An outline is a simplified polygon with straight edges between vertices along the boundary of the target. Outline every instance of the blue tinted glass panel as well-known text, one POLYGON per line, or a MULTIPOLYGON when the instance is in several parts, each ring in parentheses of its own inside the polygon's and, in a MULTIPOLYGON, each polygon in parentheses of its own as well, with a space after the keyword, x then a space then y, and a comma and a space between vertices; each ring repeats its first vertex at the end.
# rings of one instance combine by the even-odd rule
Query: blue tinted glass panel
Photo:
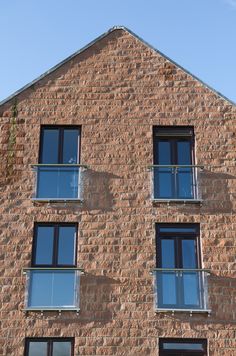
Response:
POLYGON ((157 198, 173 198, 172 185, 173 174, 171 168, 158 168, 154 170, 155 174, 155 179, 157 183, 157 187, 156 192, 157 190, 157 198))
POLYGON ((167 306, 174 306, 177 304, 176 285, 176 278, 175 273, 171 272, 164 272, 160 275, 158 283, 159 287, 161 286, 162 287, 158 289, 159 294, 158 297, 159 303, 159 307, 167 306))
POLYGON ((69 342, 55 342, 57 341, 53 342, 53 356, 70 356, 71 354, 71 343, 69 342))
POLYGON ((40 265, 48 265, 52 264, 53 260, 53 249, 54 233, 54 229, 53 227, 43 226, 38 226, 37 229, 36 250, 35 260, 35 264, 40 265))
POLYGON ((59 157, 58 157, 59 137, 59 130, 57 129, 44 129, 43 131, 43 135, 42 150, 41 163, 50 164, 54 164, 59 163, 58 161, 59 157))
POLYGON ((175 245, 174 240, 170 239, 162 239, 161 242, 161 248, 162 268, 175 268, 175 245))
POLYGON ((158 142, 158 164, 161 165, 166 165, 171 164, 171 143, 167 141, 162 141, 158 142))
POLYGON ((74 164, 78 163, 78 156, 79 142, 78 144, 79 136, 79 130, 77 129, 65 129, 64 132, 63 152, 63 163, 68 164, 74 164))
POLYGON ((78 198, 79 171, 78 167, 38 167, 38 179, 37 194, 37 198, 49 198, 54 199, 52 198, 58 199, 63 198, 67 199, 72 198, 78 198))
POLYGON ((199 286, 199 276, 197 272, 184 272, 183 275, 183 283, 184 301, 184 305, 186 306, 198 308, 200 307, 200 303, 199 299, 200 295, 199 286))
POLYGON ((196 350, 203 351, 204 349, 202 344, 200 343, 180 343, 182 342, 177 343, 173 342, 174 343, 166 342, 164 343, 163 344, 163 349, 166 350, 196 350))
POLYGON ((74 307, 76 302, 75 298, 76 292, 75 288, 76 286, 76 275, 74 271, 53 271, 55 272, 47 271, 31 271, 30 283, 28 303, 28 307, 52 307, 74 307))
POLYGON ((178 142, 177 143, 177 164, 180 165, 191 165, 191 145, 189 141, 180 141, 178 142))
POLYGON ((177 178, 178 192, 178 198, 194 199, 193 188, 193 175, 192 168, 178 168, 177 178))
POLYGON ((58 252, 58 264, 67 265, 74 265, 75 263, 75 250, 76 232, 76 228, 72 226, 67 226, 69 227, 60 227, 59 230, 58 252))
POLYGON ((29 344, 29 349, 28 356, 47 356, 47 342, 35 342, 31 341, 29 344))
POLYGON ((185 239, 187 240, 182 240, 182 258, 183 268, 189 269, 193 269, 197 268, 196 251, 196 241, 193 239, 185 239))

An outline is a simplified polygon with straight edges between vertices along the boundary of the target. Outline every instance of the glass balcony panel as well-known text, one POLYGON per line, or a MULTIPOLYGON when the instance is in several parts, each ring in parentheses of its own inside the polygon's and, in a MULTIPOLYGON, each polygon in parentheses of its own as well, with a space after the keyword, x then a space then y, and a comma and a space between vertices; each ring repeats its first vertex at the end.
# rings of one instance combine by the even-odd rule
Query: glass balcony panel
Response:
POLYGON ((201 310, 208 310, 208 287, 207 280, 208 272, 201 270, 191 270, 184 269, 180 270, 174 269, 155 269, 154 274, 155 293, 156 293, 155 299, 156 309, 162 309, 201 310))
POLYGON ((200 198, 198 181, 200 176, 200 167, 194 166, 166 166, 156 165, 152 166, 153 178, 153 188, 154 186, 153 198, 157 200, 199 200, 200 198))
POLYGON ((42 270, 37 269, 33 270, 27 270, 27 282, 26 305, 26 309, 31 308, 54 309, 52 308, 60 309, 75 308, 75 309, 79 307, 79 276, 80 274, 78 270, 42 270))
POLYGON ((80 199, 80 173, 81 167, 77 166, 62 166, 64 165, 56 166, 48 166, 40 165, 35 167, 37 174, 36 192, 35 197, 37 199, 61 199, 65 200, 74 199, 80 199))

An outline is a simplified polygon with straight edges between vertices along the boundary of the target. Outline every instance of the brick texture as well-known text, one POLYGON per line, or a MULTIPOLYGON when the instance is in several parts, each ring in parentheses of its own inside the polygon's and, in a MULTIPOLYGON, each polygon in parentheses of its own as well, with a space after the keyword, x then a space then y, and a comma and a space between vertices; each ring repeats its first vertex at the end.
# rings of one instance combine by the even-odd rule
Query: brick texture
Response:
POLYGON ((12 157, 9 153, 9 143, 13 99, 0 107, 0 210, 1 258, 3 265, 1 276, 2 290, 0 307, 2 336, 0 356, 23 355, 25 337, 35 337, 62 336, 75 337, 75 355, 158 355, 158 338, 163 337, 178 337, 207 338, 210 356, 236 356, 236 260, 235 216, 236 204, 236 140, 236 107, 124 30, 115 30, 86 50, 18 95, 17 100, 18 114, 15 127, 16 133, 12 157), (153 279, 149 272, 155 267, 156 252, 155 239, 155 225, 159 222, 200 223, 203 267, 211 269, 210 286, 210 304, 212 311, 211 316, 182 314, 156 314, 153 305, 153 279), (30 266, 34 222, 78 222, 78 266, 84 268, 86 273, 81 279, 81 311, 78 316, 72 312, 64 312, 60 315, 53 312, 24 314, 25 278, 22 273, 22 268, 30 266), (34 176, 30 165, 38 162, 40 126, 44 124, 73 124, 82 126, 81 153, 81 163, 88 164, 89 168, 84 174, 84 201, 81 205, 47 204, 36 205, 31 200, 34 187, 34 176), (160 204, 154 205, 151 200, 151 179, 147 166, 153 163, 153 125, 194 125, 196 162, 205 166, 201 175, 202 205, 160 204))

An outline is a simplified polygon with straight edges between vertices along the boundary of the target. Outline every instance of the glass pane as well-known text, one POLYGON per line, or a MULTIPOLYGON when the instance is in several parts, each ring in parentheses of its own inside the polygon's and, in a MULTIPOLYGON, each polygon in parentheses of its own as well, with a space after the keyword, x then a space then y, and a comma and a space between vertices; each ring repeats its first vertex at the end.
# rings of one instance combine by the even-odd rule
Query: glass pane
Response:
POLYGON ((197 272, 184 272, 183 275, 183 281, 184 301, 184 305, 189 306, 200 307, 199 297, 200 297, 199 285, 198 274, 197 272))
POLYGON ((76 281, 77 279, 77 274, 73 271, 31 271, 29 291, 28 307, 47 307, 51 308, 56 307, 77 307, 76 302, 76 297, 77 293, 76 289, 77 285, 76 281))
POLYGON ((69 342, 53 342, 53 356, 71 356, 71 343, 69 342))
POLYGON ((67 271, 63 272, 57 273, 54 274, 53 286, 53 298, 52 302, 54 306, 71 307, 76 306, 76 290, 75 292, 76 284, 76 276, 75 272, 67 271))
POLYGON ((158 144, 158 164, 161 165, 166 165, 171 164, 171 143, 167 141, 159 141, 158 144))
POLYGON ((63 162, 61 163, 70 164, 74 164, 78 163, 78 151, 79 143, 78 145, 79 135, 79 130, 77 129, 65 129, 64 132, 63 151, 63 162))
POLYGON ((178 142, 177 143, 177 164, 180 165, 191 165, 191 145, 189 141, 180 141, 178 142))
POLYGON ((61 265, 74 265, 75 263, 75 251, 76 231, 76 227, 70 226, 66 227, 60 227, 59 230, 58 252, 58 264, 61 265))
POLYGON ((183 268, 188 269, 188 268, 193 269, 197 268, 196 249, 196 240, 194 239, 183 239, 182 242, 182 258, 183 268))
POLYGON ((175 268, 175 245, 174 240, 170 239, 162 239, 161 242, 161 248, 162 268, 175 268))
POLYGON ((157 186, 155 188, 155 197, 158 198, 173 198, 172 185, 172 183, 173 173, 171 168, 159 168, 154 170, 155 174, 155 182, 157 186))
POLYGON ((54 199, 52 198, 59 199, 61 198, 65 199, 74 198, 78 198, 79 172, 78 167, 39 167, 38 170, 38 179, 37 194, 37 198, 49 198, 54 199))
POLYGON ((47 356, 47 342, 34 342, 32 340, 29 344, 29 351, 28 356, 47 356))
POLYGON ((176 343, 178 342, 174 343, 166 342, 164 343, 163 344, 163 349, 166 350, 196 350, 203 351, 204 349, 202 343, 176 343))
POLYGON ((178 192, 178 198, 194 199, 193 188, 193 179, 192 168, 178 168, 177 178, 178 192))
POLYGON ((45 226, 38 226, 37 229, 36 250, 35 260, 35 264, 42 265, 48 265, 52 264, 53 260, 53 251, 54 233, 54 229, 53 227, 45 226))
POLYGON ((41 163, 50 164, 54 164, 59 163, 58 161, 59 157, 58 156, 59 136, 59 130, 57 129, 44 129, 43 132, 43 137, 41 159, 41 163))
POLYGON ((162 275, 159 276, 159 281, 157 281, 158 285, 162 287, 157 290, 161 293, 158 295, 158 299, 160 303, 158 307, 167 306, 174 306, 177 304, 176 285, 176 277, 174 272, 162 272, 162 275))

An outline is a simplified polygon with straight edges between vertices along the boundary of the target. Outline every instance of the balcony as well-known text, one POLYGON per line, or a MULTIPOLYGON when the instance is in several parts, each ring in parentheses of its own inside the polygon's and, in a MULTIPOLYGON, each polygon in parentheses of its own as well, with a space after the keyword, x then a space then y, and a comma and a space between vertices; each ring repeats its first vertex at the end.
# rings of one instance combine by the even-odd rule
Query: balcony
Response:
POLYGON ((199 269, 164 269, 158 268, 153 270, 155 297, 155 310, 158 312, 180 312, 201 313, 209 313, 211 312, 208 305, 208 280, 209 270, 199 269))
POLYGON ((194 203, 197 202, 201 202, 200 185, 199 186, 200 176, 203 169, 203 166, 187 165, 153 165, 149 167, 151 168, 152 174, 153 200, 159 202, 190 202, 194 203))
POLYGON ((51 311, 55 310, 62 311, 64 310, 69 311, 79 311, 79 300, 80 278, 81 274, 83 274, 83 270, 76 268, 31 268, 27 268, 23 270, 26 277, 25 311, 51 311))
POLYGON ((32 166, 35 173, 35 192, 33 200, 38 201, 46 202, 55 201, 78 201, 82 200, 81 195, 81 174, 83 170, 87 166, 76 164, 36 164, 32 166))

